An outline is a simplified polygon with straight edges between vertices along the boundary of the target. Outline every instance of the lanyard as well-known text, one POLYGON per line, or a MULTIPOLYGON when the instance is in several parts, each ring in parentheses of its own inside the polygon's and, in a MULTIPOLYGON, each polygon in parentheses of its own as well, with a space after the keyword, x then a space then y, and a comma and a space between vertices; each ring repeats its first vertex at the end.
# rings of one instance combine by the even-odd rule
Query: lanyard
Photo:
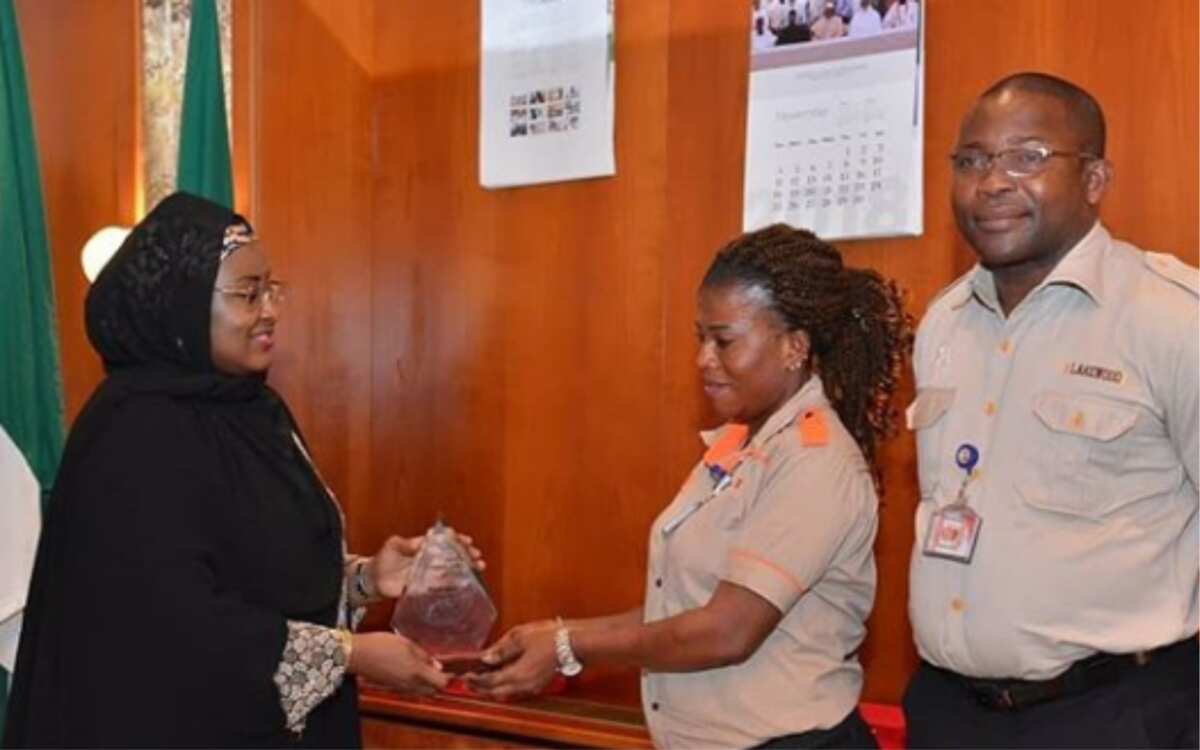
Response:
POLYGON ((966 495, 968 487, 973 480, 977 478, 978 474, 976 470, 980 456, 978 449, 970 443, 964 443, 956 449, 955 456, 956 465, 964 472, 965 476, 954 501, 950 505, 966 506, 968 501, 966 495))

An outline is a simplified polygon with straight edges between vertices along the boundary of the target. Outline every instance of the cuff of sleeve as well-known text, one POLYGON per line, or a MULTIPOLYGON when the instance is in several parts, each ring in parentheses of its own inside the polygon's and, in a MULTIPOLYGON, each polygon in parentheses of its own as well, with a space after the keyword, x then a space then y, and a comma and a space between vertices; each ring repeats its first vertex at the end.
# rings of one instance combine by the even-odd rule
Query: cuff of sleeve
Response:
POLYGON ((730 551, 725 574, 723 579, 748 589, 767 600, 782 613, 786 613, 806 591, 806 586, 794 575, 781 566, 750 551, 734 549, 730 551))
POLYGON ((346 672, 348 653, 342 638, 335 629, 310 623, 287 621, 288 635, 280 662, 274 677, 288 729, 298 733, 304 730, 307 715, 338 688, 346 672))

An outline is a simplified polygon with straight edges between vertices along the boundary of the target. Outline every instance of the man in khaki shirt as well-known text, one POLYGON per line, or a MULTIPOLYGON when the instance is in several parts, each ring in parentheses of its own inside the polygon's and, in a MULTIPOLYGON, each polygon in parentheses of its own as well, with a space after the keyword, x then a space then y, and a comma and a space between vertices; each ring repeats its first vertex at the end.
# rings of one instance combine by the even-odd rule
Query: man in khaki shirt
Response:
POLYGON ((910 579, 910 615, 922 663, 904 698, 911 747, 1196 747, 1198 715, 1197 596, 1198 578, 1198 315, 1196 270, 1165 254, 1147 253, 1111 237, 1098 220, 1098 208, 1113 171, 1104 156, 1104 118, 1094 98, 1066 81, 1039 74, 1021 74, 1001 81, 986 92, 965 117, 954 153, 952 199, 958 226, 979 257, 979 264, 934 300, 919 330, 914 361, 918 394, 907 416, 917 435, 921 492, 910 579))

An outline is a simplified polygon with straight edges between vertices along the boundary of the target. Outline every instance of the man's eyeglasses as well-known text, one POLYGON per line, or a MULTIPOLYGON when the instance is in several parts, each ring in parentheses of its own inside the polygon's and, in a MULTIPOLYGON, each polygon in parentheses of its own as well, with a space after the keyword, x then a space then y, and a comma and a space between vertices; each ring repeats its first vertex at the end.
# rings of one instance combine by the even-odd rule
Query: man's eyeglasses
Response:
POLYGON ((1085 160, 1094 160, 1101 157, 1085 152, 1053 150, 1044 146, 1020 146, 989 153, 979 149, 964 149, 949 155, 955 175, 967 177, 982 177, 991 171, 993 164, 997 165, 1004 173, 1013 178, 1029 177, 1040 173, 1046 168, 1051 158, 1077 158, 1085 160))
POLYGON ((224 295, 241 298, 250 309, 258 311, 265 301, 270 301, 273 305, 278 306, 282 304, 286 297, 287 288, 284 282, 272 280, 268 282, 255 285, 235 288, 215 286, 214 291, 224 295))

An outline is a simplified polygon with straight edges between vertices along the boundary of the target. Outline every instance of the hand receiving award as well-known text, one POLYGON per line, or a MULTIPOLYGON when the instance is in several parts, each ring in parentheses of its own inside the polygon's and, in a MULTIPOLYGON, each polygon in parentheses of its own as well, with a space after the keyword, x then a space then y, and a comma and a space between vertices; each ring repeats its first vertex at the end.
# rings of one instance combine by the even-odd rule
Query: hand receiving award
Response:
POLYGON ((496 608, 473 567, 471 556, 458 540, 454 532, 439 520, 427 533, 414 562, 405 591, 397 601, 391 621, 393 630, 415 642, 440 661, 447 671, 463 672, 478 668, 479 651, 497 619, 496 608))

